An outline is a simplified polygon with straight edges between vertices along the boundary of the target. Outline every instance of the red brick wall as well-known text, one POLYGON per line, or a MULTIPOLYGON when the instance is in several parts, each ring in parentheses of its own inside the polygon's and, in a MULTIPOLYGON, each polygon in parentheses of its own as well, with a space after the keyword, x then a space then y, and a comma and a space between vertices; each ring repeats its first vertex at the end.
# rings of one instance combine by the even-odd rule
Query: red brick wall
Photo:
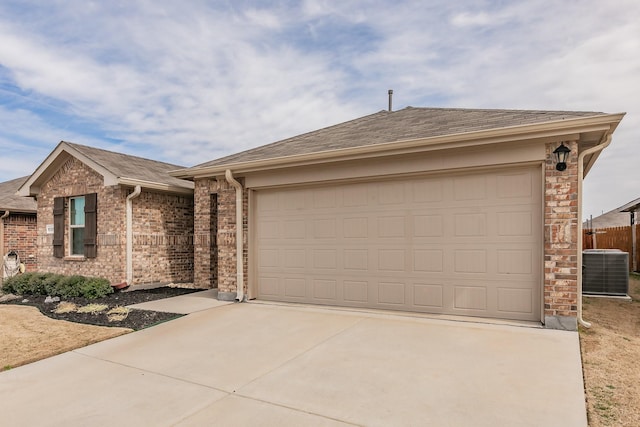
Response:
MULTIPOLYGON (((237 291, 236 245, 236 225, 235 188, 230 185, 224 177, 196 180, 195 185, 196 202, 195 207, 195 240, 194 283, 199 287, 217 287, 221 293, 232 293, 237 291), (211 196, 214 192, 217 197, 217 209, 211 206, 211 196), (214 225, 210 224, 213 216, 217 219, 214 225), (211 238, 212 233, 216 239, 211 238)), ((244 285, 245 292, 247 291, 248 275, 248 193, 245 188, 243 195, 243 229, 244 251, 243 257, 244 285)), ((244 183, 241 177, 238 182, 244 183)))
MULTIPOLYGON (((73 157, 67 161, 42 188, 38 198, 38 271, 104 277, 113 283, 118 283, 126 280, 126 197, 133 190, 115 186, 103 186, 103 177, 73 157), (53 224, 53 201, 55 197, 68 197, 94 193, 98 193, 97 210, 97 257, 89 259, 76 257, 54 258, 52 245, 53 235, 46 233, 46 224, 53 224)), ((192 268, 193 210, 193 199, 189 197, 168 195, 160 193, 150 193, 143 189, 142 194, 133 202, 134 242, 134 284, 153 282, 189 282, 193 280, 192 268)), ((65 254, 69 253, 68 244, 69 240, 68 227, 65 227, 65 254)), ((65 213, 65 224, 69 219, 65 213)))
POLYGON ((25 264, 26 271, 35 271, 37 268, 37 222, 35 214, 11 214, 3 220, 2 230, 4 235, 2 240, 3 246, 0 250, 0 258, 7 254, 8 252, 13 251, 17 252, 21 262, 25 264))
POLYGON ((578 171, 577 162, 578 154, 576 141, 564 142, 571 151, 566 171, 557 171, 553 152, 557 147, 558 143, 546 144, 545 185, 544 230, 544 306, 545 320, 547 324, 563 318, 573 325, 577 316, 577 266, 578 250, 577 243, 578 221, 578 171))
POLYGON ((217 272, 216 241, 215 236, 216 230, 212 230, 212 215, 215 216, 216 212, 212 211, 211 198, 211 193, 217 193, 218 189, 218 185, 215 178, 209 178, 196 180, 194 194, 195 198, 194 209, 194 283, 197 287, 206 288, 212 288, 217 287, 217 272))
POLYGON ((193 198, 162 193, 149 192, 145 190, 133 201, 133 261, 134 283, 165 283, 193 282, 193 225, 194 221, 193 204, 193 198))

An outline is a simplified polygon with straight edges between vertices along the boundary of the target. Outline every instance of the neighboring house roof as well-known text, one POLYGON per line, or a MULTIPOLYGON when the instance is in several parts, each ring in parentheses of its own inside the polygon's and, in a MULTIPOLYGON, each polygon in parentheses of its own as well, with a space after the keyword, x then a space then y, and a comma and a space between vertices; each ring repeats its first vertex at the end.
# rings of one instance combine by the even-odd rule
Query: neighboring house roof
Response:
POLYGON ((182 167, 177 165, 152 160, 72 143, 61 141, 53 151, 20 188, 20 193, 24 195, 37 195, 42 184, 48 180, 69 158, 74 157, 93 169, 104 177, 104 185, 119 185, 134 186, 139 185, 144 188, 177 193, 192 194, 194 186, 192 182, 187 181, 170 176, 167 172, 182 167))
MULTIPOLYGON (((297 136, 208 162, 183 170, 172 172, 173 176, 185 178, 219 173, 228 167, 237 170, 257 170, 268 164, 269 166, 307 159, 333 158, 340 156, 389 151, 394 150, 465 142, 484 143, 490 138, 497 142, 546 136, 580 135, 582 149, 601 143, 604 135, 612 133, 624 114, 614 115, 598 112, 468 109, 407 107, 397 111, 382 111, 340 124, 297 136)), ((594 162, 586 160, 585 172, 594 162)))
POLYGON ((616 209, 588 220, 583 223, 583 228, 597 228, 595 229, 626 226, 630 225, 630 214, 627 212, 620 212, 616 209))
MULTIPOLYGON (((583 223, 583 227, 588 228, 597 228, 595 229, 616 227, 629 226, 631 222, 630 217, 630 212, 640 211, 640 198, 638 198, 621 206, 594 218, 588 220, 583 223)), ((635 223, 638 223, 637 219, 635 223)))
POLYGON ((23 177, 0 183, 0 211, 7 211, 25 213, 36 213, 37 209, 37 203, 33 197, 24 197, 16 194, 18 190, 29 177, 23 177))

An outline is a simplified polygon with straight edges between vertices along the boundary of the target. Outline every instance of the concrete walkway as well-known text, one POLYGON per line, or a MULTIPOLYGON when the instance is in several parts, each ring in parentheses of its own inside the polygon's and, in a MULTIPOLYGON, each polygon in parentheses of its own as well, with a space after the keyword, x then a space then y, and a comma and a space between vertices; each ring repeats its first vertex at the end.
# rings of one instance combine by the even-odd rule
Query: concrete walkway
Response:
POLYGON ((10 426, 189 426, 329 426, 352 425, 379 426, 587 426, 577 333, 546 330, 537 328, 438 320, 411 316, 252 303, 219 305, 163 324, 8 371, 0 373, 0 424, 10 426))

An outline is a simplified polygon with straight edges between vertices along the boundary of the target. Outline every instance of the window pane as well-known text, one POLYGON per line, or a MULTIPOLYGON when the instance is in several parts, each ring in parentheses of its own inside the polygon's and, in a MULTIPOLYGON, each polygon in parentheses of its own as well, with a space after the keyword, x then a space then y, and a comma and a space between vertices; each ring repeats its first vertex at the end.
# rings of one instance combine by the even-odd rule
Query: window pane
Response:
POLYGON ((84 228, 71 228, 72 238, 72 255, 84 255, 84 228))
POLYGON ((85 225, 85 215, 84 213, 85 201, 84 197, 79 197, 77 198, 72 198, 70 201, 70 211, 71 209, 70 217, 71 225, 85 225))

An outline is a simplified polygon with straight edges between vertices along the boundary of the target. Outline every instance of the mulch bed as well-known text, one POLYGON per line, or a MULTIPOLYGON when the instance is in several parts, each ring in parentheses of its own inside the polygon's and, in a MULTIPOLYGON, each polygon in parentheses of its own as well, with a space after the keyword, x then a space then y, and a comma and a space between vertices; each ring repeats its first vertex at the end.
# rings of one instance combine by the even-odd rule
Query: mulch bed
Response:
POLYGON ((25 296, 10 301, 2 302, 2 304, 12 304, 33 306, 38 308, 45 315, 54 319, 101 326, 120 327, 136 330, 142 329, 183 316, 183 314, 160 312, 146 310, 130 309, 129 313, 125 319, 118 321, 109 321, 106 312, 110 309, 119 306, 126 306, 200 291, 202 289, 193 289, 167 287, 130 291, 118 291, 105 297, 90 300, 85 298, 64 298, 60 301, 70 302, 80 306, 91 304, 104 304, 108 306, 107 310, 96 314, 75 312, 59 314, 53 312, 60 302, 45 303, 46 296, 25 296))

